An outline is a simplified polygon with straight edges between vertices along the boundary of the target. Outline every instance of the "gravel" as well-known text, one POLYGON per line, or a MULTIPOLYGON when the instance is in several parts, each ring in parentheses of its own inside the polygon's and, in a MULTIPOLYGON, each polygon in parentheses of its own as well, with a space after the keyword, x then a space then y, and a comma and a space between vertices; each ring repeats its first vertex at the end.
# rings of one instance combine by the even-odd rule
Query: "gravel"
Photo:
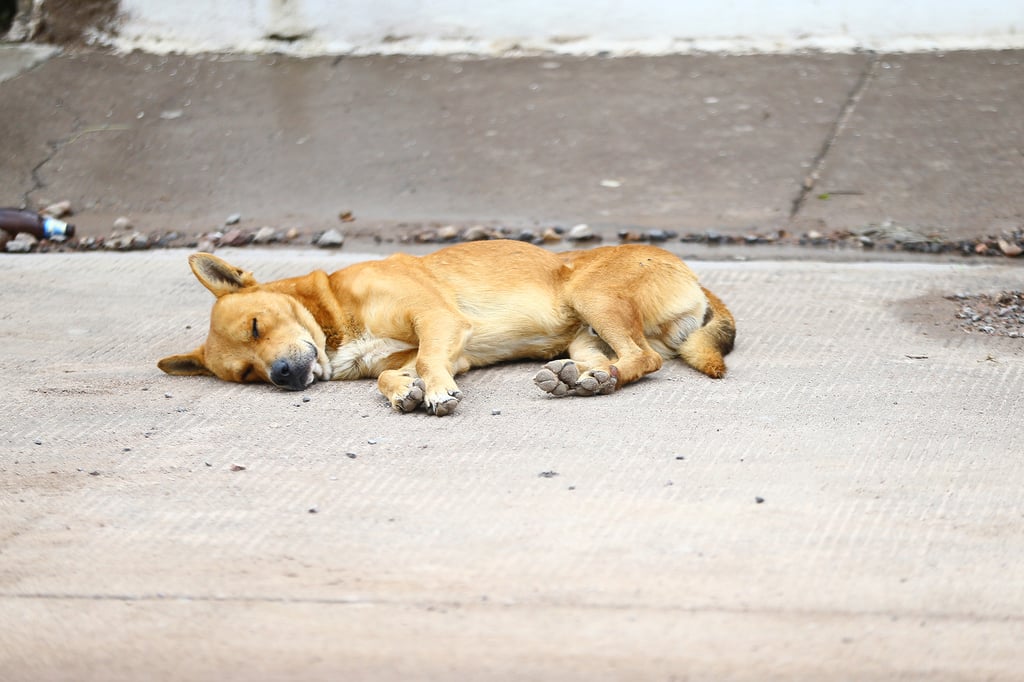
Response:
POLYGON ((955 315, 959 327, 969 333, 976 333, 1013 338, 1024 338, 1024 291, 1004 291, 993 294, 957 294, 946 298, 959 304, 955 315))

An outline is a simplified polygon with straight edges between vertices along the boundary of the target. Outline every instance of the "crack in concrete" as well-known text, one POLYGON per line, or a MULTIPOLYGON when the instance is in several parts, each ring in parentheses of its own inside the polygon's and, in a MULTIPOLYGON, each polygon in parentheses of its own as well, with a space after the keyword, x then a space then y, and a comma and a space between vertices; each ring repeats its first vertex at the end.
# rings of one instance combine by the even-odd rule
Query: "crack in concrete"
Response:
POLYGON ((849 93, 841 109, 818 152, 812 161, 810 171, 804 178, 798 195, 793 199, 789 216, 791 220, 797 216, 805 204, 807 197, 816 186, 824 168, 827 157, 835 143, 846 127, 866 89, 873 79, 882 59, 882 55, 872 54, 849 93))
POLYGON ((71 132, 66 136, 45 142, 49 151, 41 161, 33 166, 30 175, 32 182, 32 186, 22 193, 22 203, 25 208, 30 208, 32 195, 47 186, 41 175, 42 168, 51 162, 63 149, 67 145, 73 142, 89 130, 81 131, 82 116, 65 106, 64 100, 59 100, 56 108, 65 110, 71 117, 71 132))
POLYGON ((761 615, 777 615, 836 616, 870 618, 905 618, 917 620, 964 622, 1016 623, 1024 622, 1024 616, 1010 612, 983 614, 968 611, 913 609, 902 611, 883 609, 851 610, 808 607, 782 608, 752 608, 705 604, 672 604, 650 605, 615 602, 582 602, 576 603, 554 600, 542 605, 535 602, 492 598, 480 603, 456 599, 448 600, 414 599, 410 600, 364 597, 273 596, 267 595, 204 595, 182 593, 104 594, 40 592, 36 593, 0 593, 0 599, 71 601, 165 602, 295 604, 307 604, 327 606, 407 606, 429 610, 450 608, 455 609, 483 605, 507 609, 519 607, 526 608, 571 609, 605 611, 622 611, 631 610, 670 613, 715 613, 761 615))

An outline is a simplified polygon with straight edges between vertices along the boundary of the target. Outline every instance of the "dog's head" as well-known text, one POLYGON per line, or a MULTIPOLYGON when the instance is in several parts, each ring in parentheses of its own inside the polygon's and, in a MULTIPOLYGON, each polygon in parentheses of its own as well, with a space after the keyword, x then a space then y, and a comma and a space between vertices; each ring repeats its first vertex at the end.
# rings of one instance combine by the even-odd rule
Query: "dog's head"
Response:
POLYGON ((252 274, 208 253, 196 253, 189 257, 190 267, 199 281, 217 297, 212 310, 208 337, 200 347, 189 353, 166 357, 159 361, 158 367, 171 375, 213 375, 225 380, 237 382, 268 382, 285 389, 301 390, 317 379, 330 379, 330 369, 325 350, 326 340, 324 333, 311 314, 294 296, 258 284, 252 274))

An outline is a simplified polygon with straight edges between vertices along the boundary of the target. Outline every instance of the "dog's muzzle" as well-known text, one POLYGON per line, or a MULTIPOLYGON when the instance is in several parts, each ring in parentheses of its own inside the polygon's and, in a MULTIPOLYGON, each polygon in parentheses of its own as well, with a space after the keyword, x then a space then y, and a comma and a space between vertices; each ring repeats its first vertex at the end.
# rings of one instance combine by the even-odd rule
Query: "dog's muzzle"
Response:
POLYGON ((317 352, 315 346, 307 343, 309 347, 307 352, 297 357, 282 357, 275 360, 271 366, 269 376, 271 382, 278 387, 290 390, 303 390, 318 378, 322 378, 323 371, 317 360, 317 352))

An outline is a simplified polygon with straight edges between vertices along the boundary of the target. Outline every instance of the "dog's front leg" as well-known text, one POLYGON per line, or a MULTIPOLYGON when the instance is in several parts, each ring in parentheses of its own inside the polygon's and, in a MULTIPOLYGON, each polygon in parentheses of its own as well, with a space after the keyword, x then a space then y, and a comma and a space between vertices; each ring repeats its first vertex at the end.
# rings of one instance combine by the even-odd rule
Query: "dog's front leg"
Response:
POLYGON ((468 368, 468 364, 463 359, 463 352, 472 332, 472 324, 456 311, 443 309, 423 314, 414 322, 420 348, 415 363, 415 369, 424 386, 424 402, 427 412, 439 416, 452 414, 463 396, 454 379, 455 374, 468 368))
POLYGON ((423 402, 425 395, 424 381, 415 373, 415 360, 406 366, 399 369, 393 369, 382 371, 378 378, 378 389, 396 411, 405 412, 410 412, 418 408, 423 402))

